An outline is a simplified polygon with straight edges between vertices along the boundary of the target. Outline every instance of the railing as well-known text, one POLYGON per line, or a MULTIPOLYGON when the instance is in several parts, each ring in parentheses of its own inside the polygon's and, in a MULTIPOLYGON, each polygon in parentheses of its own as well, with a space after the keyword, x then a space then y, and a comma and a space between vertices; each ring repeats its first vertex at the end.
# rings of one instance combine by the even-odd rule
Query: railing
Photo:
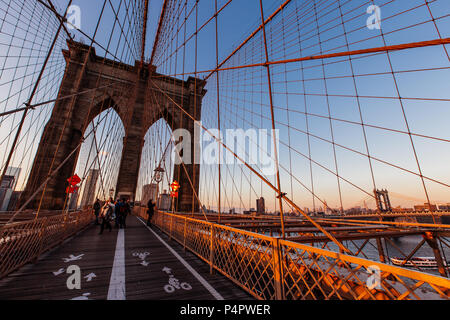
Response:
POLYGON ((0 227, 0 279, 4 277, 28 263, 36 259, 43 253, 58 245, 90 224, 93 220, 93 215, 91 210, 76 212, 41 218, 24 222, 9 224, 0 227))
MULTIPOLYGON (((25 222, 33 220, 36 218, 36 212, 32 210, 28 210, 30 211, 25 211, 18 214, 15 213, 17 212, 0 212, 0 227, 9 223, 25 222), (13 217, 13 221, 9 221, 12 219, 13 217)), ((38 218, 49 217, 62 214, 61 213, 61 211, 40 211, 38 217, 38 218)))
MULTIPOLYGON (((450 299, 450 280, 445 278, 343 254, 229 227, 170 213, 157 212, 153 218, 153 223, 171 238, 179 243, 210 265, 211 271, 217 270, 257 299, 272 300, 293 300, 300 299, 315 300, 332 299, 349 300, 397 300, 410 299, 425 300, 450 299)), ((147 219, 146 208, 135 208, 135 214, 145 219, 147 219)))

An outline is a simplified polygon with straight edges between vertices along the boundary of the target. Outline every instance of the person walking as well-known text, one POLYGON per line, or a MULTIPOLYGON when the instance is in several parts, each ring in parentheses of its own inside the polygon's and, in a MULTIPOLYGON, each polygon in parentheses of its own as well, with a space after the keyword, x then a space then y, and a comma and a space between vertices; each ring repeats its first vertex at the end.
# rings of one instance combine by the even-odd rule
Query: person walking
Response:
POLYGON ((148 208, 147 213, 148 215, 147 226, 151 227, 151 220, 154 214, 154 212, 155 204, 154 204, 152 199, 150 199, 148 203, 148 208))
POLYGON ((119 198, 115 203, 114 208, 114 214, 115 228, 118 229, 120 228, 120 210, 121 202, 119 198))
POLYGON ((125 199, 123 199, 119 201, 118 214, 118 221, 119 227, 120 229, 124 229, 126 227, 125 220, 126 222, 127 210, 127 204, 125 199))
POLYGON ((100 199, 99 201, 98 197, 96 201, 93 206, 94 212, 96 219, 95 225, 99 225, 99 217, 101 209, 100 199))
POLYGON ((122 222, 122 225, 125 230, 126 227, 126 222, 127 216, 131 214, 131 205, 129 200, 124 200, 124 204, 125 210, 122 222))
POLYGON ((109 229, 110 233, 112 231, 111 220, 113 212, 113 206, 111 206, 111 203, 108 203, 104 206, 101 217, 102 221, 101 226, 101 230, 99 234, 102 235, 105 228, 105 227, 109 229))

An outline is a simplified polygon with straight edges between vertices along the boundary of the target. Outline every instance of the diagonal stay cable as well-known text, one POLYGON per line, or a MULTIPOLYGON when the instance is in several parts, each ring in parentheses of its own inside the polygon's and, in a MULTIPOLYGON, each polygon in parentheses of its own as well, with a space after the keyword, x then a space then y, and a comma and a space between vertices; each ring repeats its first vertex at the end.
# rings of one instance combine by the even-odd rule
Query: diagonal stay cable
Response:
MULTIPOLYGON (((61 163, 54 171, 50 173, 44 182, 36 190, 33 194, 22 206, 10 219, 7 224, 12 222, 18 214, 20 214, 28 205, 39 193, 43 189, 53 176, 55 176, 58 172, 68 161, 78 150, 86 139, 94 132, 94 131, 95 126, 86 136, 85 138, 81 140, 78 144, 66 158, 61 163)), ((104 120, 100 120, 96 126, 97 126, 104 120)), ((103 117, 105 117, 109 114, 107 114, 103 117)))
POLYGON ((115 85, 117 84, 113 83, 107 85, 87 90, 83 91, 73 94, 54 99, 34 104, 32 104, 24 103, 25 107, 0 113, 0 117, 2 117, 16 113, 27 110, 31 109, 35 110, 36 107, 43 106, 52 103, 61 101, 66 99, 71 98, 85 94, 94 91, 104 89, 115 85))
POLYGON ((237 159, 241 162, 250 170, 279 195, 279 197, 283 199, 290 205, 300 212, 304 217, 324 234, 340 248, 344 252, 351 254, 350 250, 348 249, 338 240, 330 233, 327 231, 318 223, 308 215, 291 200, 284 194, 278 189, 269 181, 253 168, 243 159, 240 157, 232 150, 200 123, 181 106, 175 101, 163 90, 152 80, 150 80, 157 89, 159 90, 174 104, 185 114, 200 127, 205 131, 215 140, 219 143, 227 150, 237 159))

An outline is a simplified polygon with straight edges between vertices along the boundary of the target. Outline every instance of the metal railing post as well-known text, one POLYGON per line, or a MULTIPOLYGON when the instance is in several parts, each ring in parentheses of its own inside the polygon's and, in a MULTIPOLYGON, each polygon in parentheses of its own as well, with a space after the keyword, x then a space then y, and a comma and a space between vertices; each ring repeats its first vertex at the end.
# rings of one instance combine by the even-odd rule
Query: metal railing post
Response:
POLYGON ((184 230, 184 237, 183 239, 184 249, 186 252, 186 244, 187 228, 187 217, 185 217, 184 230))
POLYGON ((214 226, 215 225, 211 224, 211 228, 210 245, 210 274, 213 274, 214 272, 214 226))
POLYGON ((35 263, 39 257, 42 253, 44 249, 44 240, 43 231, 47 226, 47 224, 48 218, 44 218, 41 225, 39 232, 39 249, 36 256, 36 257, 33 259, 35 263))
POLYGON ((174 218, 172 215, 171 218, 169 230, 169 239, 172 240, 173 226, 174 218))
POLYGON ((426 232, 425 234, 425 238, 428 244, 432 249, 434 254, 438 269, 439 272, 441 276, 446 278, 448 277, 446 268, 447 269, 440 251, 438 244, 436 235, 431 232, 426 232))
POLYGON ((272 243, 273 249, 273 264, 274 276, 275 296, 276 300, 285 300, 284 292, 283 287, 283 272, 282 259, 281 252, 282 252, 280 244, 278 238, 275 238, 272 243))
POLYGON ((69 215, 64 214, 63 217, 63 222, 62 226, 63 234, 67 234, 68 222, 67 224, 68 216, 69 215))

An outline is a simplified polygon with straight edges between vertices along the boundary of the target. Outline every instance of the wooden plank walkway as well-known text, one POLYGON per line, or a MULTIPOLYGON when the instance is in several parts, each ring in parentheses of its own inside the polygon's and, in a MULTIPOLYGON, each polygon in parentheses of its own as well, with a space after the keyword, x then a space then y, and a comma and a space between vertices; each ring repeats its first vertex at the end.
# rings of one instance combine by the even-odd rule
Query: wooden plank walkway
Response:
POLYGON ((213 300, 222 298, 226 300, 249 300, 253 298, 220 274, 210 275, 208 266, 192 254, 183 250, 176 242, 170 240, 155 228, 150 229, 138 218, 129 216, 126 230, 105 231, 103 235, 99 235, 99 227, 91 227, 80 235, 68 241, 56 249, 40 258, 36 263, 26 266, 0 282, 0 300, 64 300, 89 298, 95 300, 119 299, 124 298, 128 300, 213 300), (69 290, 66 283, 70 275, 65 272, 70 265, 79 265, 82 274, 81 290, 69 290), (89 280, 89 275, 96 275, 89 280))

